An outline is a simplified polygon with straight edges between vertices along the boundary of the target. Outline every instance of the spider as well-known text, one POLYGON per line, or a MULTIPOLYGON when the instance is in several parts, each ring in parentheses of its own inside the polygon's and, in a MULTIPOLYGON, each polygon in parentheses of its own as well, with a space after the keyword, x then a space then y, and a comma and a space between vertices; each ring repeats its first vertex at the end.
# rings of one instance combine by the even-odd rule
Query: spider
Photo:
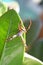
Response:
POLYGON ((32 21, 30 19, 30 23, 27 29, 23 26, 22 26, 21 21, 19 25, 18 24, 18 28, 19 32, 16 34, 10 37, 6 40, 7 42, 13 39, 18 36, 20 36, 23 42, 24 48, 25 46, 25 51, 29 50, 28 49, 28 46, 26 45, 26 41, 23 36, 23 32, 25 35, 30 28, 32 24, 32 21))
POLYGON ((19 36, 21 36, 23 42, 26 47, 26 41, 22 35, 24 33, 25 35, 30 28, 32 24, 32 21, 30 19, 30 23, 27 29, 26 28, 22 26, 21 21, 20 24, 18 26, 19 32, 19 36))
POLYGON ((26 45, 26 41, 23 36, 23 33, 26 34, 30 28, 32 24, 32 21, 30 19, 30 23, 27 29, 25 28, 27 27, 23 27, 21 24, 21 21, 20 24, 18 26, 19 32, 19 36, 21 36, 25 49, 26 52, 28 50, 28 46, 26 45))
POLYGON ((19 32, 16 34, 8 38, 7 41, 11 40, 16 37, 19 36, 21 36, 23 42, 25 45, 26 42, 22 35, 23 33, 27 33, 27 32, 30 28, 32 24, 31 20, 30 19, 30 24, 27 29, 23 26, 22 25, 20 20, 20 25, 19 23, 18 28, 19 32))

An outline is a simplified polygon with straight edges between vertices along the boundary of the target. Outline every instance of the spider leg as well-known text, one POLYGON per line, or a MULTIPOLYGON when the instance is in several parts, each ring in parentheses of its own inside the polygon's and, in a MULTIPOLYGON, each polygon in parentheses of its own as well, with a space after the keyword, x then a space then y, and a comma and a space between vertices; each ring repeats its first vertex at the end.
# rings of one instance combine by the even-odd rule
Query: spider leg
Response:
POLYGON ((32 21, 30 19, 30 25, 28 26, 27 31, 29 30, 32 24, 32 21))

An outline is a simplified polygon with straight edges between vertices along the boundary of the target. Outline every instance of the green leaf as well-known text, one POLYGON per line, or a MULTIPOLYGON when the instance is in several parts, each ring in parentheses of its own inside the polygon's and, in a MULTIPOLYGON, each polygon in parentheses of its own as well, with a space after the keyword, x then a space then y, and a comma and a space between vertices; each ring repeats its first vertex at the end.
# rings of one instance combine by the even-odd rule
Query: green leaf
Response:
POLYGON ((41 61, 36 58, 32 56, 27 54, 26 52, 25 55, 25 56, 23 65, 43 65, 42 61, 41 61))
MULTIPOLYGON (((15 34, 18 32, 18 24, 20 22, 20 19, 18 17, 17 13, 12 10, 11 11, 9 11, 6 13, 2 17, 0 17, 0 52, 2 47, 1 46, 3 46, 5 42, 6 39, 6 35, 7 37, 11 35, 11 36, 15 34), (8 36, 7 35, 8 35, 8 36)), ((0 53, 1 56, 1 53, 0 53)))
MULTIPOLYGON (((35 41, 38 36, 40 31, 40 26, 41 28, 40 23, 39 21, 32 21, 32 26, 31 24, 30 31, 29 29, 26 35, 26 44, 28 45, 32 43, 34 41, 35 41)), ((29 25, 29 22, 31 21, 28 20, 24 21, 24 24, 27 29, 29 25)))
POLYGON ((1 2, 0 3, 0 16, 2 16, 8 9, 6 5, 1 2))
MULTIPOLYGON (((22 65, 23 57, 24 51, 24 47, 21 37, 17 37, 13 39, 8 41, 9 40, 6 41, 7 38, 9 38, 9 37, 14 35, 18 33, 18 24, 19 24, 21 20, 18 14, 13 10, 9 10, 9 11, 5 13, 1 18, 0 16, 0 65, 22 65), (2 47, 1 48, 1 46, 2 46, 2 47)), ((23 27, 23 22, 21 22, 21 23, 23 27)))
POLYGON ((4 50, 2 59, 1 60, 1 65, 22 65, 23 60, 24 50, 23 51, 24 48, 23 43, 20 37, 16 37, 18 38, 15 38, 11 41, 7 42, 6 47, 5 45, 5 50, 4 50))
POLYGON ((43 38, 41 39, 36 40, 34 43, 33 43, 31 48, 29 52, 28 50, 28 53, 34 56, 42 61, 43 61, 43 38))

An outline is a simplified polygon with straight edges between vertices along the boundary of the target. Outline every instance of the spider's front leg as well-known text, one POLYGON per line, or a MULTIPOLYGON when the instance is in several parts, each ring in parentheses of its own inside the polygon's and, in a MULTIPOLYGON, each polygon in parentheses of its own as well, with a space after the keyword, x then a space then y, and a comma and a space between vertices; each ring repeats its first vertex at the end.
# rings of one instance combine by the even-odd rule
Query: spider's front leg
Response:
POLYGON ((30 25, 29 23, 28 27, 26 31, 29 32, 27 31, 31 28, 32 22, 30 19, 30 25))

